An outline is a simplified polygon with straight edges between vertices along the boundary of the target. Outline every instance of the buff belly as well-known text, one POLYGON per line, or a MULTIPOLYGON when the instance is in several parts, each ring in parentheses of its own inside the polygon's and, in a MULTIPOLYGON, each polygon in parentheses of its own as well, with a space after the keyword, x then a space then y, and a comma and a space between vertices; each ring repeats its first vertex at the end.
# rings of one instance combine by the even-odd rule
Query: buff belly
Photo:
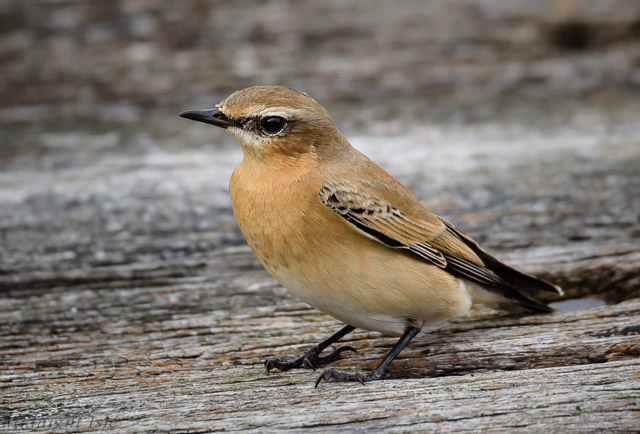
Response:
POLYGON ((349 249, 347 244, 341 243, 330 256, 316 254, 310 249, 301 257, 275 262, 264 260, 259 250, 254 250, 268 272, 293 294, 317 309, 343 322, 359 328, 375 331, 394 336, 401 335, 409 321, 415 325, 424 326, 434 325, 467 312, 471 306, 471 298, 465 282, 432 265, 421 262, 400 252, 381 245, 375 241, 361 238, 357 250, 349 249))

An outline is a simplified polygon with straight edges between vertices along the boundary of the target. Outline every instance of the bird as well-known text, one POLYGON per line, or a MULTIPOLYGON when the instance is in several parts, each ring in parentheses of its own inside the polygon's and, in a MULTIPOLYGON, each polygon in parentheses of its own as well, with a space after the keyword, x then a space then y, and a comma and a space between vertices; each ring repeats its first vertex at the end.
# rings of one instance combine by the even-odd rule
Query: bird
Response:
POLYGON ((342 353, 356 349, 344 345, 323 356, 323 351, 356 328, 399 337, 398 341, 371 373, 352 373, 325 368, 315 381, 315 388, 323 381, 369 382, 380 380, 393 360, 422 329, 467 313, 473 304, 507 300, 535 312, 553 312, 552 308, 532 297, 538 290, 562 294, 559 286, 521 272, 505 264, 480 247, 478 243, 431 210, 395 178, 351 145, 341 133, 325 108, 306 93, 284 86, 266 85, 249 87, 235 92, 211 109, 182 111, 179 116, 219 127, 235 138, 242 150, 243 158, 231 175, 229 189, 235 219, 248 244, 264 268, 291 293, 318 310, 344 323, 344 327, 294 360, 269 357, 264 362, 267 376, 274 369, 285 371, 296 368, 318 368, 342 358, 342 353))

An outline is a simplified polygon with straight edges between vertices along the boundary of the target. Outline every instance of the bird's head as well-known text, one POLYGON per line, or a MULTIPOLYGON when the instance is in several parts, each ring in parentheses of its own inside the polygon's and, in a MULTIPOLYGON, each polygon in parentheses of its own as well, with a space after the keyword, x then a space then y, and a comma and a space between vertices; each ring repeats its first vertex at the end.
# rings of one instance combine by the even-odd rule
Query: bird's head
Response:
POLYGON ((234 92, 213 109, 205 110, 190 110, 180 113, 181 117, 206 123, 225 129, 237 140, 246 156, 263 160, 274 157, 280 159, 296 159, 305 156, 328 156, 335 153, 336 149, 348 144, 325 109, 306 93, 282 86, 255 86, 234 92))

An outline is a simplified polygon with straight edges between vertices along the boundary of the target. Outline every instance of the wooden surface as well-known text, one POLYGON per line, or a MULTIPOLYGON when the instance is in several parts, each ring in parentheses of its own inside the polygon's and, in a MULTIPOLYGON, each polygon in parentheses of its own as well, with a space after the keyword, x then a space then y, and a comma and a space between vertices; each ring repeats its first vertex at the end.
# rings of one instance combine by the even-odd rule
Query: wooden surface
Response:
MULTIPOLYGON (((187 285, 110 291, 102 295, 94 291, 62 290, 45 298, 61 312, 54 318, 25 321, 18 327, 3 331, 3 353, 12 355, 2 374, 3 399, 16 423, 41 420, 66 421, 90 417, 111 419, 113 427, 127 429, 223 429, 330 428, 336 424, 356 428, 402 428, 484 429, 518 427, 543 429, 551 416, 556 428, 588 427, 609 428, 633 427, 637 421, 640 356, 639 326, 629 327, 640 311, 640 302, 627 302, 617 306, 543 316, 467 319, 420 336, 393 366, 387 381, 366 386, 325 384, 313 390, 313 372, 297 371, 265 377, 260 361, 272 354, 297 354, 339 325, 298 303, 288 302, 273 306, 241 307, 208 311, 214 305, 224 306, 234 298, 272 296, 273 286, 256 284, 251 274, 237 281, 252 261, 246 249, 222 252, 210 270, 231 277, 228 286, 254 281, 254 287, 239 291, 209 291, 207 304, 198 309, 195 303, 203 286, 187 285)), ((360 351, 339 365, 347 369, 364 369, 372 367, 394 341, 361 331, 347 340, 360 351)))
MULTIPOLYGON (((17 291, 3 300, 1 395, 5 431, 31 431, 43 423, 57 431, 70 423, 80 430, 99 428, 127 430, 246 430, 307 429, 323 431, 337 428, 415 430, 547 430, 551 418, 554 430, 624 430, 638 427, 640 388, 640 299, 614 305, 545 315, 515 316, 485 310, 419 336, 392 366, 384 381, 363 386, 355 384, 322 384, 314 391, 315 372, 301 370, 265 376, 261 360, 270 355, 297 355, 339 327, 338 323, 287 297, 281 297, 282 290, 267 277, 246 247, 220 249, 204 263, 186 261, 180 265, 192 277, 181 277, 169 263, 160 277, 157 264, 138 268, 139 279, 132 281, 116 266, 109 271, 110 289, 85 283, 74 286, 17 291), (153 285, 144 285, 145 274, 156 274, 153 285)), ((336 364, 347 371, 373 368, 395 340, 359 330, 344 340, 359 350, 336 364)))
MULTIPOLYGON (((640 52, 637 1, 585 2, 478 1, 434 2, 426 9, 421 1, 319 2, 219 2, 151 0, 8 1, 0 2, 0 273, 0 432, 137 431, 370 431, 627 432, 640 430, 640 94, 638 86, 640 52), (419 335, 391 366, 383 381, 370 384, 313 384, 317 374, 306 369, 265 376, 262 360, 270 355, 294 357, 341 326, 292 297, 259 267, 235 226, 226 189, 230 173, 242 156, 230 138, 213 129, 177 118, 182 109, 211 107, 233 90, 255 83, 285 84, 305 90, 327 107, 352 143, 407 185, 419 198, 504 261, 563 286, 568 298, 553 315, 526 315, 484 309, 419 335)), ((372 369, 395 341, 360 329, 344 339, 359 351, 334 365, 347 371, 372 369)))
MULTIPOLYGON (((638 143, 625 135, 625 140, 591 148, 588 159, 571 159, 561 146, 545 147, 527 163, 534 166, 563 151, 566 165, 529 173, 527 184, 495 186, 522 170, 519 147, 496 148, 479 137, 474 152, 498 153, 510 165, 487 177, 481 163, 470 167, 463 177, 451 177, 445 188, 447 202, 434 191, 427 202, 448 209, 449 217, 477 239, 496 233, 484 241, 510 263, 564 286, 569 297, 581 298, 575 306, 559 304, 564 311, 548 315, 517 315, 485 310, 422 334, 394 361, 384 381, 373 384, 325 384, 312 388, 317 374, 305 369, 265 376, 261 361, 272 355, 294 357, 341 326, 291 297, 263 271, 234 228, 225 193, 226 176, 239 156, 236 150, 213 153, 184 151, 168 156, 158 152, 124 161, 110 155, 96 160, 93 165, 40 173, 14 170, 1 175, 4 205, 0 317, 0 374, 2 431, 139 430, 332 430, 336 429, 449 430, 598 430, 629 431, 640 427, 640 333, 638 288, 640 251, 635 226, 638 143), (589 199, 565 179, 589 180, 589 199), (561 200, 556 213, 537 208, 561 200), (606 215, 596 210, 595 202, 609 204, 606 215), (466 200, 471 193, 486 199, 466 200)), ((351 371, 372 369, 395 341, 359 330, 344 340, 359 351, 334 365, 351 371)), ((367 150, 394 171, 391 158, 374 146, 367 150)), ((418 183, 420 174, 407 165, 402 176, 406 183, 418 183)), ((431 149, 444 153, 453 144, 445 140, 431 149)))

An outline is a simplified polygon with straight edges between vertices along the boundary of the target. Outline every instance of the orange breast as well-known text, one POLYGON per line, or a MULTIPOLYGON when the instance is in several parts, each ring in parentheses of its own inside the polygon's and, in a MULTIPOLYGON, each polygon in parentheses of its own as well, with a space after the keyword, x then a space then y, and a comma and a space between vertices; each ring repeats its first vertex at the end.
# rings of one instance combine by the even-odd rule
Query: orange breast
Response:
POLYGON ((249 245, 268 271, 275 265, 284 266, 291 261, 304 256, 306 247, 309 243, 313 244, 318 235, 317 212, 316 207, 321 204, 316 193, 322 182, 304 173, 304 167, 294 170, 280 171, 245 160, 235 169, 230 181, 230 191, 234 213, 238 224, 249 245))

